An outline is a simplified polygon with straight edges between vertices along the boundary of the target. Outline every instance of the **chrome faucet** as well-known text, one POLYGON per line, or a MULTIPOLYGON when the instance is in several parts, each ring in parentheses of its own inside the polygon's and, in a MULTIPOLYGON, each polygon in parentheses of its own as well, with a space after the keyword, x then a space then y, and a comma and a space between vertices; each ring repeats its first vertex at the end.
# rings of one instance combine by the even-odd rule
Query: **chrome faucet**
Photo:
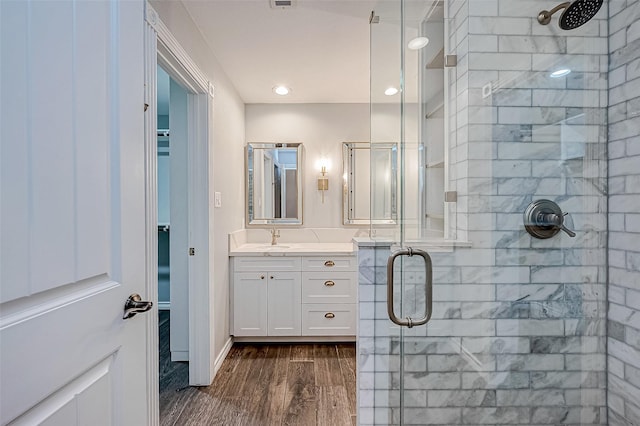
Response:
POLYGON ((270 231, 271 233, 272 238, 271 241, 271 245, 276 245, 277 243, 277 238, 281 237, 280 236, 280 232, 279 229, 274 228, 270 231))

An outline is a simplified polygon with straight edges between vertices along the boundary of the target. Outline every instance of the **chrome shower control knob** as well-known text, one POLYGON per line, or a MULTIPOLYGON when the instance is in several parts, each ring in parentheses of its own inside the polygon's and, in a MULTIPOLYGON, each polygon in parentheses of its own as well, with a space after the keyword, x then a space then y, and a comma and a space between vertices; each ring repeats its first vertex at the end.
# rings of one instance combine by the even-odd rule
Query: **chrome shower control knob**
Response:
POLYGON ((575 237, 577 235, 565 225, 565 217, 567 214, 562 212, 559 206, 551 200, 542 199, 533 202, 528 206, 524 213, 524 226, 528 233, 533 236, 540 239, 547 239, 552 237, 562 230, 571 237, 575 237))

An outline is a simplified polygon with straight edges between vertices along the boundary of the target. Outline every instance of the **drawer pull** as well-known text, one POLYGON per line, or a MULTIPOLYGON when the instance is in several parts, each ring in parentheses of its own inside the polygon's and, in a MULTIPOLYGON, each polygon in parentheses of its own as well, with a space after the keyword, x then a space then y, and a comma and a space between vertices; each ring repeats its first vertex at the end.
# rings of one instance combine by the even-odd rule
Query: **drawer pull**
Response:
POLYGON ((273 281, 274 277, 275 276, 270 276, 270 280, 271 278, 273 281))
POLYGON ((324 314, 325 318, 331 319, 335 318, 335 314, 330 312, 328 313, 324 314))
POLYGON ((330 260, 325 262, 324 261, 324 265, 328 267, 332 267, 335 266, 335 262, 330 260))
POLYGON ((259 277, 263 280, 266 278, 264 277, 266 276, 262 275, 259 277))
POLYGON ((330 280, 324 283, 325 286, 330 287, 334 286, 335 284, 335 282, 330 280))

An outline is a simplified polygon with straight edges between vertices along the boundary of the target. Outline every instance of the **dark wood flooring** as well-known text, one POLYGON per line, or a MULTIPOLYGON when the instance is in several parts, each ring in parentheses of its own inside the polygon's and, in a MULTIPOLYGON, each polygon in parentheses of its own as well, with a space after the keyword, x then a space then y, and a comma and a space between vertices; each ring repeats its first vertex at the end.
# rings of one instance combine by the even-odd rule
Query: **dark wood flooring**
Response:
POLYGON ((356 409, 355 344, 234 344, 211 386, 205 387, 188 387, 188 363, 170 361, 168 311, 161 311, 160 319, 160 425, 274 425, 329 426, 356 425, 356 409))

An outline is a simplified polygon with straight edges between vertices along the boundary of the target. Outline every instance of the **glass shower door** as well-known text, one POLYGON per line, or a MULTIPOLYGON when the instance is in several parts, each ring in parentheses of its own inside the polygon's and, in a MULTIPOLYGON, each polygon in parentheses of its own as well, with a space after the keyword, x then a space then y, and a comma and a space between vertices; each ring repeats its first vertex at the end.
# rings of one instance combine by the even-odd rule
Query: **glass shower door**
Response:
MULTIPOLYGON (((371 19, 371 144, 398 142, 398 172, 397 223, 371 225, 370 263, 361 263, 359 359, 360 365, 359 424, 537 424, 606 424, 605 330, 606 320, 606 176, 607 10, 603 9, 582 27, 569 31, 560 29, 555 18, 545 27, 536 21, 541 9, 554 7, 536 0, 406 1, 378 1, 371 19), (429 262, 421 254, 426 253, 432 264, 432 288, 428 289, 429 262), (426 312, 432 315, 425 325, 416 325, 426 312), (387 271, 389 255, 396 259, 387 271)), ((383 199, 374 180, 385 173, 372 167, 371 203, 383 199)))

